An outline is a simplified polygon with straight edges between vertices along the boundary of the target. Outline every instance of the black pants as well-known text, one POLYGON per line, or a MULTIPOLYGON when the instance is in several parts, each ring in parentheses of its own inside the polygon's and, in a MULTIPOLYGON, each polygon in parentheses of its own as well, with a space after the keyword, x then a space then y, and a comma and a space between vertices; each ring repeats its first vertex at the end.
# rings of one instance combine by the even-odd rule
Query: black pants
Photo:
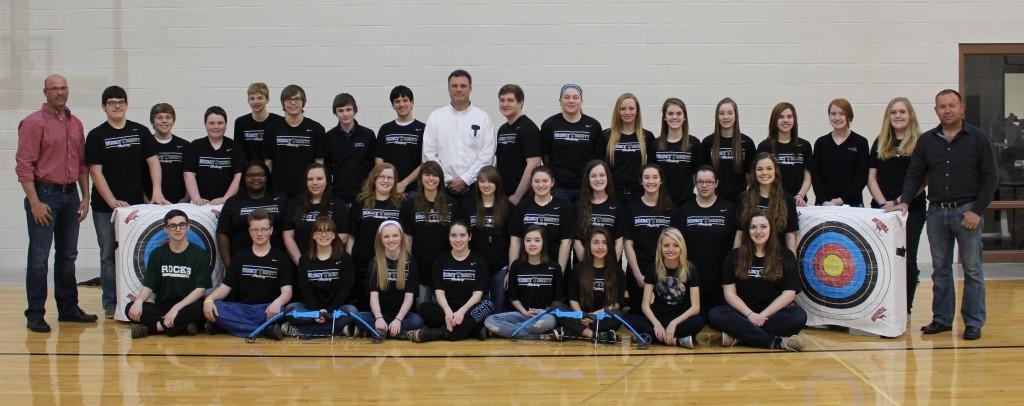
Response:
MULTIPOLYGON (((644 291, 644 284, 637 281, 631 269, 627 267, 626 276, 626 288, 629 296, 626 301, 626 304, 629 308, 629 312, 642 315, 642 302, 644 291)), ((641 271, 648 268, 649 264, 639 263, 641 271)))
MULTIPOLYGON (((703 327, 705 323, 704 318, 699 313, 690 317, 681 323, 678 324, 674 332, 674 337, 679 338, 696 335, 703 327)), ((647 334, 651 337, 653 341, 657 341, 655 334, 653 323, 648 320, 646 316, 641 313, 630 313, 622 317, 641 334, 647 334)), ((670 317, 661 315, 657 315, 660 323, 663 327, 667 327, 670 322, 677 316, 670 317)))
MULTIPOLYGON (((592 332, 609 331, 615 331, 622 325, 619 321, 613 318, 608 318, 602 319, 599 324, 595 321, 591 323, 589 327, 585 326, 581 319, 557 317, 558 325, 563 327, 567 335, 574 337, 583 337, 583 331, 589 328, 592 332)), ((561 309, 571 311, 571 308, 563 305, 561 309)))
POLYGON ((765 348, 773 348, 777 337, 786 337, 798 334, 806 326, 807 317, 805 311, 792 303, 769 317, 765 324, 759 327, 754 325, 749 319, 729 305, 724 305, 713 308, 709 313, 709 324, 713 327, 726 333, 747 345, 765 348))
MULTIPOLYGON (((180 334, 185 331, 189 323, 201 324, 205 322, 205 317, 203 313, 203 302, 198 300, 180 309, 173 323, 175 327, 164 330, 168 336, 175 336, 180 334)), ((149 334, 154 334, 158 332, 157 328, 157 324, 169 311, 178 301, 166 301, 156 303, 144 302, 142 312, 140 316, 140 323, 147 327, 149 334)), ((125 315, 128 316, 128 312, 135 302, 129 302, 125 309, 125 315)))
POLYGON ((493 310, 493 305, 490 301, 485 299, 471 308, 464 318, 462 323, 455 327, 449 332, 446 327, 444 311, 438 303, 425 302, 419 305, 416 312, 422 317, 425 327, 441 329, 444 339, 451 341, 456 341, 464 339, 479 331, 483 326, 484 319, 490 315, 493 310))

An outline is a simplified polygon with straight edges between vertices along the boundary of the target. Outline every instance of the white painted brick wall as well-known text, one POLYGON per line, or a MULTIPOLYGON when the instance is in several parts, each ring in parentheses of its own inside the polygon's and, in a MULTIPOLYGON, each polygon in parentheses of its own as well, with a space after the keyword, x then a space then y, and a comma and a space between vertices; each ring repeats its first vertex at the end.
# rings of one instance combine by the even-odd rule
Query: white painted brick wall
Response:
MULTIPOLYGON (((467 68, 475 77, 474 101, 499 121, 494 94, 503 83, 520 83, 527 92, 526 112, 539 121, 557 111, 557 87, 566 82, 579 82, 585 89, 586 112, 609 124, 610 106, 620 92, 631 91, 642 100, 648 128, 655 129, 661 100, 679 96, 689 104, 692 131, 701 138, 712 130, 712 106, 726 95, 739 101, 742 128, 757 141, 764 138, 768 113, 776 102, 786 100, 797 105, 802 136, 811 140, 829 131, 824 106, 833 97, 846 97, 855 104, 854 129, 873 140, 884 106, 891 97, 906 96, 913 100, 926 128, 937 123, 929 106, 936 90, 958 85, 957 43, 1024 42, 1024 5, 1018 1, 923 1, 735 0, 720 2, 631 2, 600 0, 566 0, 553 4, 540 0, 427 1, 423 0, 294 1, 266 0, 6 0, 0 9, 0 169, 0 268, 10 273, 23 268, 26 242, 21 190, 13 172, 17 121, 42 104, 42 79, 51 72, 64 73, 72 89, 70 104, 89 129, 103 121, 98 95, 106 85, 120 84, 129 90, 131 119, 147 123, 149 105, 170 101, 180 113, 175 134, 191 139, 202 136, 201 114, 209 105, 222 105, 234 117, 247 112, 245 88, 253 80, 270 84, 273 99, 289 82, 305 86, 309 99, 307 114, 330 128, 336 123, 328 107, 334 94, 344 91, 354 94, 360 105, 359 121, 373 129, 393 117, 386 95, 392 86, 403 83, 415 89, 420 119, 447 101, 445 77, 455 67, 467 68)), ((97 252, 90 220, 82 229, 80 267, 96 268, 97 252)), ((929 259, 925 243, 922 261, 929 259)))

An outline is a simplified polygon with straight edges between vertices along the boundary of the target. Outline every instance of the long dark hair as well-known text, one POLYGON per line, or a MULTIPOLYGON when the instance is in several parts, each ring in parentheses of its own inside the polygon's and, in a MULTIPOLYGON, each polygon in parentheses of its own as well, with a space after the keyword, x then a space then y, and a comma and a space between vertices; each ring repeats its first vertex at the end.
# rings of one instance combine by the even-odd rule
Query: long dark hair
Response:
POLYGON ((761 274, 764 279, 771 281, 775 281, 781 279, 783 275, 782 257, 781 252, 782 247, 777 234, 771 223, 770 219, 763 211, 757 210, 749 217, 744 218, 742 231, 746 234, 741 238, 740 245, 737 249, 737 265, 735 271, 736 278, 741 279, 747 279, 749 275, 748 271, 750 268, 756 253, 756 247, 749 233, 750 226, 754 218, 762 217, 769 221, 770 227, 765 247, 764 270, 761 274))
MULTIPOLYGON (((415 212, 422 212, 427 216, 432 209, 437 214, 438 222, 443 224, 448 216, 448 209, 446 193, 443 188, 445 183, 445 179, 443 171, 439 164, 434 161, 426 161, 421 165, 417 183, 418 194, 413 203, 415 212), (427 200, 422 178, 425 175, 433 175, 439 178, 440 182, 433 203, 427 200)), ((429 215, 427 219, 429 223, 429 215)))
POLYGON ((769 130, 767 139, 772 154, 777 154, 777 148, 779 133, 778 123, 779 117, 786 109, 790 110, 793 115, 793 126, 791 132, 791 137, 790 144, 796 153, 800 153, 797 150, 800 144, 798 134, 798 128, 797 113, 795 108, 791 103, 785 102, 781 102, 776 104, 771 113, 768 128, 769 130))
POLYGON ((583 171, 583 178, 581 182, 580 193, 580 197, 578 202, 577 227, 576 231, 578 236, 589 236, 591 233, 592 221, 591 222, 592 208, 593 190, 590 184, 589 179, 590 174, 596 167, 603 167, 606 173, 607 183, 605 191, 610 200, 614 195, 612 173, 610 167, 603 161, 598 158, 587 163, 583 171))
POLYGON ((304 182, 308 182, 307 178, 312 170, 319 169, 323 171, 325 176, 325 187, 319 203, 312 203, 312 197, 308 189, 308 185, 304 183, 304 185, 298 197, 293 215, 293 221, 296 223, 301 223, 306 213, 315 206, 320 215, 330 215, 331 211, 331 201, 332 203, 330 178, 327 174, 326 167, 322 164, 315 162, 307 166, 303 180, 304 182))
POLYGON ((737 104, 731 98, 727 97, 717 103, 715 110, 715 124, 714 131, 711 136, 713 137, 711 155, 712 166, 717 170, 719 167, 719 153, 723 130, 717 116, 721 108, 725 104, 732 104, 735 114, 735 120, 733 128, 733 135, 731 141, 733 156, 733 174, 740 174, 744 172, 743 164, 742 133, 740 132, 739 119, 739 114, 737 104))
POLYGON ((664 101, 661 111, 662 112, 661 127, 657 141, 657 149, 660 151, 666 151, 668 148, 668 140, 669 128, 667 122, 665 121, 668 108, 673 105, 680 107, 683 113, 684 119, 681 130, 682 136, 681 151, 687 151, 690 147, 690 143, 689 124, 687 107, 681 99, 675 98, 669 98, 664 101))
POLYGON ((747 177, 749 186, 743 193, 744 197, 742 207, 740 207, 741 218, 745 219, 761 210, 756 207, 760 199, 760 185, 756 180, 756 169, 758 162, 766 159, 771 161, 775 171, 775 177, 770 187, 768 208, 765 214, 769 220, 773 230, 785 230, 788 225, 788 209, 786 205, 786 194, 782 186, 780 167, 773 155, 767 152, 759 152, 752 162, 750 171, 747 177))
MULTIPOLYGON (((639 181, 642 183, 643 179, 643 173, 650 169, 657 170, 661 183, 658 190, 658 196, 657 201, 654 207, 654 213, 660 215, 672 208, 673 203, 666 189, 664 172, 659 164, 651 162, 644 166, 641 172, 641 177, 639 181)), ((644 204, 641 200, 640 204, 644 204)))
POLYGON ((341 239, 337 237, 337 231, 335 223, 329 216, 322 215, 317 217, 311 228, 310 239, 307 251, 307 258, 311 260, 316 260, 318 248, 315 236, 318 231, 329 231, 333 234, 335 234, 331 244, 331 260, 337 260, 343 258, 346 254, 345 250, 341 242, 341 239))
POLYGON ((532 232, 539 232, 541 235, 541 250, 539 254, 542 262, 548 261, 547 252, 547 247, 544 243, 544 239, 543 239, 545 228, 535 224, 527 226, 523 234, 523 242, 520 246, 520 255, 516 262, 528 263, 528 255, 525 248, 525 239, 526 235, 532 232))
POLYGON ((605 305, 608 306, 618 302, 618 285, 625 282, 619 278, 623 278, 614 250, 614 244, 611 233, 603 227, 595 227, 586 242, 578 276, 580 305, 584 309, 591 309, 594 303, 593 296, 593 279, 594 275, 593 254, 591 250, 591 242, 594 236, 600 235, 604 236, 608 245, 608 252, 604 258, 605 280, 604 288, 605 296, 605 305))
MULTIPOLYGON (((505 223, 507 218, 507 214, 511 211, 511 205, 504 191, 503 184, 500 174, 496 168, 490 164, 481 168, 477 176, 477 183, 484 180, 495 184, 493 212, 494 221, 493 226, 496 230, 505 230, 505 223)), ((476 209, 475 207, 476 228, 481 231, 486 230, 486 225, 483 220, 485 216, 485 209, 482 194, 477 186, 475 193, 476 209)))

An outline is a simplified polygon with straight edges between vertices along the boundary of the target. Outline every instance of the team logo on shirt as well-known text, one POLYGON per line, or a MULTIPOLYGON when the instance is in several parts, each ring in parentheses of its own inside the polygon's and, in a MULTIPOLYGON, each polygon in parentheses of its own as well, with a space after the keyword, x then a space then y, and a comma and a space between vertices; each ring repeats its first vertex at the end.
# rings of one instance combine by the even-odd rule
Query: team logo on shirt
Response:
POLYGON ((231 158, 223 157, 206 157, 202 156, 198 158, 198 163, 199 167, 214 169, 218 169, 217 170, 231 167, 232 162, 231 158))
POLYGON ((666 227, 670 226, 671 220, 669 217, 663 216, 636 216, 634 219, 634 226, 641 227, 657 228, 666 227))
POLYGON ((563 131, 555 131, 553 135, 555 141, 559 141, 577 143, 591 142, 591 136, 590 132, 578 131, 563 131))
POLYGON ((268 213, 275 214, 279 214, 278 205, 267 205, 265 206, 259 206, 245 207, 241 208, 239 212, 241 216, 245 216, 249 214, 258 209, 265 209, 268 213))
MULTIPOLYGON (((299 148, 303 148, 310 147, 311 143, 311 138, 308 136, 278 136, 276 139, 276 145, 282 147, 299 148)), ((307 132, 311 132, 311 129, 307 129, 307 132)))
POLYGON ((366 147, 366 143, 362 142, 357 142, 353 143, 353 145, 354 148, 364 148, 366 147))
POLYGON ((720 147, 719 152, 719 159, 724 160, 730 160, 734 159, 734 155, 733 151, 731 147, 720 147))
POLYGON ((686 218, 687 227, 724 227, 726 222, 725 216, 690 216, 686 218))
POLYGON ((263 140, 264 130, 247 130, 243 132, 243 140, 247 142, 262 142, 263 140))
POLYGON ((558 226, 560 223, 560 218, 558 215, 550 214, 536 214, 528 213, 523 215, 523 224, 533 224, 545 227, 548 226, 558 226))
POLYGON ((442 279, 447 281, 454 282, 471 282, 476 280, 476 271, 472 270, 442 270, 442 279))
POLYGON ((179 152, 160 152, 157 154, 158 160, 161 164, 174 164, 183 162, 183 153, 179 152))
POLYGON ((129 135, 127 136, 115 137, 104 140, 105 147, 108 149, 114 149, 129 148, 141 144, 141 139, 139 135, 129 135))
MULTIPOLYGON (((386 144, 395 145, 414 145, 418 144, 419 140, 419 136, 410 134, 388 134, 384 139, 386 144)), ((416 131, 421 131, 420 129, 416 129, 416 131)))
POLYGON ((517 285, 523 287, 545 287, 553 285, 553 276, 541 274, 525 274, 517 276, 517 285))
POLYGON ((307 273, 307 279, 312 282, 331 282, 339 278, 340 270, 336 268, 332 268, 328 269, 308 270, 307 273))
POLYGON ((503 145, 511 145, 516 144, 518 134, 513 132, 514 133, 506 133, 498 134, 497 139, 498 144, 503 145))
POLYGON ((394 220, 398 219, 399 215, 398 210, 394 209, 376 209, 363 208, 361 213, 363 219, 377 219, 386 220, 390 219, 394 220))
POLYGON ((278 268, 253 265, 248 265, 242 264, 241 276, 256 279, 276 279, 278 276, 278 268))
POLYGON ((775 157, 779 165, 787 165, 791 166, 796 165, 800 165, 804 164, 804 160, 803 155, 790 153, 780 153, 775 155, 775 157))
POLYGON ((605 290, 605 279, 603 278, 594 278, 593 281, 593 290, 596 292, 604 292, 605 290))
MULTIPOLYGON (((167 243, 169 239, 161 219, 150 224, 143 229, 132 252, 132 267, 139 281, 144 280, 144 273, 150 257, 153 251, 167 243)), ((214 269, 216 259, 217 259, 213 234, 195 220, 189 219, 190 228, 186 236, 190 244, 194 244, 205 251, 210 269, 214 269)), ((182 277, 171 275, 163 275, 173 277, 182 277)), ((161 268, 162 273, 166 272, 161 268)))
MULTIPOLYGON (((602 214, 595 214, 591 213, 591 226, 596 227, 601 227, 610 229, 615 226, 616 218, 614 215, 602 214)), ((614 207, 611 209, 614 210, 614 207)))
POLYGON ((659 151, 655 153, 656 161, 664 163, 676 164, 681 163, 692 163, 692 152, 674 151, 659 151))
POLYGON ((620 142, 615 145, 615 151, 617 152, 632 153, 640 151, 640 144, 637 140, 632 142, 620 142))
MULTIPOLYGON (((416 212, 413 220, 417 223, 440 223, 442 222, 438 214, 435 210, 430 210, 430 213, 416 212)), ((448 212, 445 217, 443 222, 451 222, 451 212, 448 212)))
POLYGON ((313 210, 309 212, 308 212, 303 216, 302 221, 308 223, 314 223, 319 216, 320 216, 320 212, 317 210, 313 210))
MULTIPOLYGON (((494 228, 494 217, 490 215, 485 215, 483 224, 485 228, 494 228)), ((477 216, 473 215, 469 215, 469 227, 477 227, 477 216)))
POLYGON ((191 276, 192 268, 188 266, 172 265, 161 265, 161 277, 180 278, 188 279, 191 276))
POLYGON ((748 271, 748 277, 753 278, 761 278, 764 270, 764 266, 751 266, 749 270, 748 271))

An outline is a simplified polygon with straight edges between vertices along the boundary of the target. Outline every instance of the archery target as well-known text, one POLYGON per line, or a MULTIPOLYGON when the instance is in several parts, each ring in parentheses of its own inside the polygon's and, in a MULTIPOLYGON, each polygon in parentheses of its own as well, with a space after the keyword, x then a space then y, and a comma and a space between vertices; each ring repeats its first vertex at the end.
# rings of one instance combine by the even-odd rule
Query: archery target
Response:
POLYGON ((798 250, 800 254, 803 286, 804 291, 811 300, 820 305, 834 308, 847 309, 854 308, 866 302, 874 289, 879 275, 874 252, 861 235, 848 225, 835 221, 825 221, 817 225, 806 233, 800 243, 798 250))

